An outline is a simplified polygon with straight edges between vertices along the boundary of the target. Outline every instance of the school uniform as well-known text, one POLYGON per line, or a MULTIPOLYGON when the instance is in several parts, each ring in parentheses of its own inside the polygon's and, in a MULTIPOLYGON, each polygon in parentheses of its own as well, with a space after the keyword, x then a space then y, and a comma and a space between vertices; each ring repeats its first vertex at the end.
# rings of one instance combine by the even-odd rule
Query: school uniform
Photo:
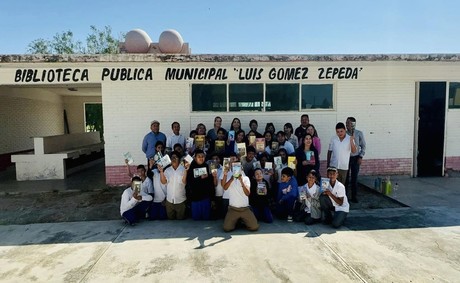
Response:
POLYGON ((142 198, 140 201, 133 197, 133 191, 131 187, 125 189, 121 197, 120 208, 120 215, 131 225, 143 218, 145 218, 145 214, 149 211, 152 199, 152 196, 146 193, 142 190, 139 192, 142 198))

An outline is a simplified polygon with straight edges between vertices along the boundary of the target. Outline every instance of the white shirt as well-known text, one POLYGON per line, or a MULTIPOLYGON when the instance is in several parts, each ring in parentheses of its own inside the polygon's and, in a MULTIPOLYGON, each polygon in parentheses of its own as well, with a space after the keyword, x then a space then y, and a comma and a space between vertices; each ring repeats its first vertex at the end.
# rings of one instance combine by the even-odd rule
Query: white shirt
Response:
POLYGON ((224 190, 221 184, 221 180, 223 176, 223 171, 222 166, 217 169, 217 180, 218 178, 217 186, 215 188, 215 196, 222 197, 224 193, 224 190))
POLYGON ((177 135, 173 134, 169 136, 168 136, 166 141, 166 145, 165 146, 170 148, 173 149, 175 144, 179 143, 185 150, 185 139, 181 134, 177 135))
POLYGON ((152 172, 154 173, 153 178, 154 197, 153 201, 156 203, 159 203, 166 199, 167 190, 166 185, 161 183, 160 173, 159 173, 158 169, 153 169, 152 172))
MULTIPOLYGON (((228 190, 224 190, 222 195, 223 199, 229 199, 229 192, 228 190)), ((223 169, 219 176, 219 183, 221 183, 221 179, 222 180, 224 176, 224 172, 223 169)), ((233 174, 231 170, 230 169, 227 173, 227 179, 228 181, 228 176, 233 176, 233 174)))
POLYGON ((132 197, 133 195, 133 191, 131 187, 130 187, 126 189, 125 189, 121 197, 120 208, 120 215, 136 206, 139 202, 144 201, 152 201, 153 198, 142 190, 141 191, 142 200, 138 200, 132 197))
POLYGON ((329 151, 333 151, 332 152, 330 163, 330 166, 335 167, 341 170, 348 170, 351 151, 350 135, 345 135, 345 137, 341 142, 338 136, 332 137, 329 146, 329 151))
MULTIPOLYGON (((248 207, 249 205, 249 200, 248 196, 244 193, 243 187, 238 179, 234 179, 227 190, 229 198, 229 205, 234 207, 241 208, 248 207)), ((245 186, 249 191, 250 189, 250 181, 249 177, 243 175, 242 178, 243 178, 243 182, 245 186)), ((232 177, 233 179, 233 174, 227 176, 227 183, 232 177)))
POLYGON ((172 166, 168 167, 164 172, 164 174, 167 180, 166 189, 167 187, 167 192, 166 197, 167 201, 174 204, 178 204, 184 202, 186 198, 185 184, 182 182, 182 178, 185 173, 185 168, 180 164, 175 171, 172 166))
POLYGON ((151 179, 147 177, 146 178, 142 183, 141 189, 147 194, 153 194, 154 192, 153 184, 151 179))
POLYGON ((294 147, 289 141, 285 141, 284 144, 279 146, 279 148, 283 148, 286 149, 288 155, 290 155, 294 153, 295 151, 294 147))
POLYGON ((348 200, 346 194, 345 186, 337 180, 336 181, 334 186, 335 187, 329 186, 331 191, 335 196, 339 198, 343 197, 343 201, 342 205, 337 204, 332 198, 333 197, 329 197, 331 200, 335 208, 335 211, 338 211, 349 212, 349 205, 348 200))

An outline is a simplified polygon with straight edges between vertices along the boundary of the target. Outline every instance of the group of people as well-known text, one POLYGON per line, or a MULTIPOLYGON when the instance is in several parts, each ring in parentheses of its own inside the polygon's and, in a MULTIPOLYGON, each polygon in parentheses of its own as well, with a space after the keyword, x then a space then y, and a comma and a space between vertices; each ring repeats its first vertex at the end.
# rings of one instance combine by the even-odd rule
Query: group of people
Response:
POLYGON ((327 154, 327 174, 322 178, 319 173, 320 164, 321 142, 314 125, 310 123, 308 114, 302 114, 299 127, 294 130, 291 123, 286 123, 282 131, 276 132, 273 123, 267 123, 263 134, 258 132, 258 123, 255 119, 249 122, 250 130, 246 133, 241 127, 241 120, 234 118, 228 130, 222 127, 222 119, 215 116, 213 128, 207 131, 205 125, 201 123, 186 138, 180 132, 180 124, 175 122, 171 124, 172 133, 168 137, 160 131, 160 124, 157 120, 151 121, 151 131, 143 138, 142 149, 147 159, 147 166, 139 165, 134 175, 126 159, 127 172, 132 179, 132 185, 123 192, 120 207, 120 213, 127 223, 132 225, 145 217, 151 220, 184 219, 189 216, 195 220, 224 219, 223 230, 230 231, 243 224, 250 231, 258 230, 260 220, 270 224, 275 217, 289 221, 304 222, 308 225, 323 222, 338 228, 343 224, 349 211, 349 204, 345 186, 349 182, 351 189, 351 201, 357 202, 357 178, 361 161, 365 153, 366 145, 362 131, 355 129, 356 121, 355 117, 348 117, 345 124, 340 122, 336 126, 336 134, 330 141, 327 154), (160 162, 166 156, 170 158, 167 163, 160 162))

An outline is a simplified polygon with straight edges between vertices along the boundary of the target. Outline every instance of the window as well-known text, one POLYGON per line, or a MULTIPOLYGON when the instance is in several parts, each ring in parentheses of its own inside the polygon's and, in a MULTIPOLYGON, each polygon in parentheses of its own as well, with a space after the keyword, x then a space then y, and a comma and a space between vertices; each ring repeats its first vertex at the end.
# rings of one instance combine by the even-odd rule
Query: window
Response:
POLYGON ((192 84, 192 111, 208 111, 225 112, 227 111, 226 102, 226 84, 192 84))
POLYGON ((266 84, 266 111, 299 111, 299 84, 266 84))
POLYGON ((449 85, 449 108, 460 108, 460 82, 450 82, 449 85))
POLYGON ((263 84, 229 84, 229 111, 263 111, 263 84))
POLYGON ((313 84, 311 85, 302 85, 302 109, 333 109, 333 84, 319 84, 315 85, 313 84))
MULTIPOLYGON (((103 124, 102 103, 84 103, 85 115, 85 132, 90 132, 99 131, 101 138, 102 140, 103 138, 103 131, 104 133, 103 124)), ((66 123, 66 124, 68 128, 67 121, 66 123)))

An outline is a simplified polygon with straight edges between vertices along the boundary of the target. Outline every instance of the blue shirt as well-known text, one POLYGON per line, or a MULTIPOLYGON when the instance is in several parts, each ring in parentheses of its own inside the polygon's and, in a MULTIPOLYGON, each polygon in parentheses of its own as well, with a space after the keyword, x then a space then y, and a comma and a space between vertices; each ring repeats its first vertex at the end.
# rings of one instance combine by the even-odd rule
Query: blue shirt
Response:
POLYGON ((155 152, 155 145, 157 141, 162 141, 164 146, 166 146, 166 137, 161 131, 156 134, 152 132, 149 132, 144 138, 142 144, 142 150, 146 155, 147 159, 148 159, 154 156, 155 152))

